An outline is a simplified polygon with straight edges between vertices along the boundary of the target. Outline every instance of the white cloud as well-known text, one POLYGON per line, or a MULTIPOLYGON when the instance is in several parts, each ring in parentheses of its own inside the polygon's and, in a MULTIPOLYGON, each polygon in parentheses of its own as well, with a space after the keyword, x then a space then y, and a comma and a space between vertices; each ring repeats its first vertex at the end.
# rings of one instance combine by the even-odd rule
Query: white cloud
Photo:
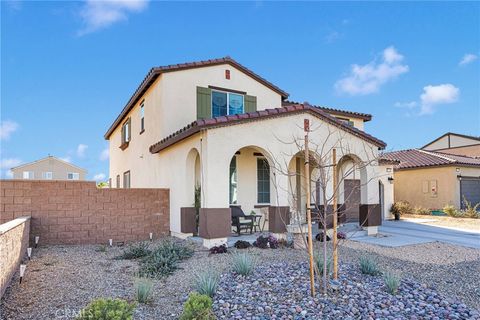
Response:
POLYGON ((404 108, 412 109, 418 106, 418 102, 414 101, 409 101, 411 102, 396 102, 394 105, 395 107, 404 108))
POLYGON ((374 60, 365 65, 361 65, 355 64, 351 66, 350 73, 345 77, 337 81, 334 85, 338 93, 346 93, 352 95, 365 95, 378 92, 381 86, 387 82, 393 80, 399 76, 409 71, 408 65, 402 63, 404 56, 399 53, 392 45, 383 51, 381 59, 381 62, 374 60))
POLYGON ((95 175, 94 175, 93 179, 96 181, 101 181, 105 180, 106 176, 104 173, 99 173, 95 175))
POLYGON ((5 158, 0 160, 0 169, 10 169, 14 167, 18 166, 23 163, 22 162, 20 159, 16 158, 5 158))
POLYGON ((6 121, 2 121, 0 124, 0 140, 7 140, 10 138, 11 134, 15 132, 18 128, 19 127, 17 123, 13 121, 7 120, 6 121))
POLYGON ((9 178, 13 178, 13 171, 9 170, 7 170, 5 174, 6 177, 9 178))
POLYGON ((104 161, 109 159, 109 149, 108 147, 106 148, 100 153, 100 157, 99 157, 101 161, 104 161))
POLYGON ((341 38, 342 36, 342 34, 340 32, 336 31, 332 31, 327 35, 325 36, 325 40, 327 43, 331 43, 341 38))
POLYGON ((478 59, 478 56, 474 54, 465 54, 462 59, 459 63, 460 66, 464 66, 473 62, 478 59))
POLYGON ((83 144, 79 144, 77 147, 77 152, 76 150, 77 156, 82 158, 85 157, 86 150, 88 147, 88 145, 83 144))
POLYGON ((80 15, 83 21, 84 26, 78 33, 80 36, 108 27, 117 22, 128 20, 128 13, 137 13, 143 11, 148 5, 148 0, 105 0, 101 1, 95 0, 87 0, 80 12, 80 15))
POLYGON ((451 84, 441 84, 436 86, 432 85, 428 85, 423 88, 424 92, 420 96, 421 103, 421 107, 420 114, 431 114, 435 111, 434 106, 442 104, 448 104, 456 102, 459 97, 460 93, 460 89, 451 84))

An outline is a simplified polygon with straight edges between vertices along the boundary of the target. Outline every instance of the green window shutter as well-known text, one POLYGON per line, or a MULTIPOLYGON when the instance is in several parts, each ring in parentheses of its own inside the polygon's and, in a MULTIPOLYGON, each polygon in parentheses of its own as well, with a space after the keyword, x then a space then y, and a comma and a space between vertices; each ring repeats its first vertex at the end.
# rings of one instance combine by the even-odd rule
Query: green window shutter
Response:
POLYGON ((211 91, 211 88, 197 87, 197 119, 208 119, 212 117, 211 91))
POLYGON ((253 112, 257 111, 257 100, 256 96, 252 96, 246 95, 244 97, 244 112, 246 113, 253 112))

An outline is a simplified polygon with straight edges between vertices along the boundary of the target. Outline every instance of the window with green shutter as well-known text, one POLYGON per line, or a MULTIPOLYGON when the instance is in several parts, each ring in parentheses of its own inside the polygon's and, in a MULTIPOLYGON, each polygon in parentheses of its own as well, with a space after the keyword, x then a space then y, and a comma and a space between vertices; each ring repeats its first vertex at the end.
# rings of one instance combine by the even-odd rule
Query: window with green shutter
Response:
POLYGON ((245 95, 244 97, 245 105, 245 113, 253 112, 257 111, 257 100, 256 96, 245 95))
POLYGON ((207 119, 212 118, 212 109, 211 92, 211 88, 197 87, 197 119, 207 119))

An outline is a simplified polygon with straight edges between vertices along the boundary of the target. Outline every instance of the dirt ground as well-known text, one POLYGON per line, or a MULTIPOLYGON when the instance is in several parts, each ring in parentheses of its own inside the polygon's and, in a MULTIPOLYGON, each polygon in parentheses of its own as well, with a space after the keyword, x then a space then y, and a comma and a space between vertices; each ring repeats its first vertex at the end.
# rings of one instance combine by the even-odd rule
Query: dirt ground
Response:
POLYGON ((476 231, 480 231, 480 219, 464 218, 455 218, 447 216, 418 215, 410 214, 402 216, 402 219, 407 220, 416 220, 420 219, 424 220, 426 219, 431 221, 421 223, 424 224, 443 227, 448 227, 476 231))

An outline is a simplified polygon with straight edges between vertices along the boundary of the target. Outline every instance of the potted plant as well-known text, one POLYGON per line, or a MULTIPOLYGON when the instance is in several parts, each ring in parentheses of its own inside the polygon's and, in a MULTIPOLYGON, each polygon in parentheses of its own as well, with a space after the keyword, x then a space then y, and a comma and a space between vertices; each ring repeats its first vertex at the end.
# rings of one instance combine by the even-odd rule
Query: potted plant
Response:
POLYGON ((394 216, 394 220, 396 220, 396 221, 400 220, 400 217, 401 213, 399 209, 396 205, 395 203, 393 204, 392 205, 390 211, 394 216))

